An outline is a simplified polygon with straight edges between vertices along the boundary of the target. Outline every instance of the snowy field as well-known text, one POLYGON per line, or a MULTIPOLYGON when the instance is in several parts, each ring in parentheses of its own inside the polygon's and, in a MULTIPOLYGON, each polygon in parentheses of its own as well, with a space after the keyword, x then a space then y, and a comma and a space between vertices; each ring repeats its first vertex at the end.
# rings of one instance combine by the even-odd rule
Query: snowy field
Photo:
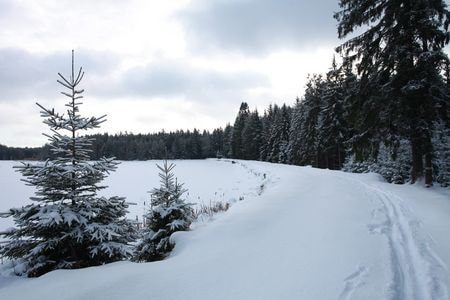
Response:
MULTIPOLYGON (((217 215, 211 220, 194 224, 192 231, 175 234, 176 248, 167 260, 151 263, 119 262, 103 266, 77 270, 59 270, 34 279, 24 279, 3 275, 0 279, 0 299, 449 299, 450 281, 450 192, 439 188, 426 189, 419 186, 386 184, 375 174, 350 174, 341 172, 257 162, 237 161, 200 160, 196 161, 176 161, 175 175, 189 190, 188 201, 207 204, 216 201, 231 202, 232 206, 227 212, 217 215)), ((149 190, 159 184, 154 161, 143 162, 123 162, 105 183, 110 186, 103 194, 126 196, 129 201, 137 203, 130 210, 130 218, 141 218, 149 190)), ((20 176, 11 169, 15 162, 0 162, 1 211, 25 204, 32 190, 19 181, 20 176)), ((0 220, 0 231, 12 225, 11 220, 0 220)))
MULTIPOLYGON (((228 161, 200 160, 174 160, 176 166, 174 170, 176 176, 188 191, 185 195, 187 202, 208 205, 215 202, 233 203, 241 199, 259 195, 261 182, 260 177, 264 174, 255 174, 236 167, 228 161)), ((129 208, 129 218, 135 220, 136 216, 140 222, 147 206, 143 204, 148 204, 150 195, 148 192, 159 185, 158 171, 156 164, 162 165, 162 161, 155 160, 151 161, 136 161, 122 162, 117 171, 112 173, 102 184, 109 187, 100 193, 106 196, 123 196, 132 204, 129 208)), ((24 185, 21 174, 13 171, 13 166, 20 165, 20 162, 10 161, 0 161, 0 182, 4 196, 0 202, 0 211, 4 211, 12 207, 23 205, 29 202, 28 198, 33 195, 33 188, 24 185)), ((0 219, 0 230, 13 226, 12 219, 0 219)))

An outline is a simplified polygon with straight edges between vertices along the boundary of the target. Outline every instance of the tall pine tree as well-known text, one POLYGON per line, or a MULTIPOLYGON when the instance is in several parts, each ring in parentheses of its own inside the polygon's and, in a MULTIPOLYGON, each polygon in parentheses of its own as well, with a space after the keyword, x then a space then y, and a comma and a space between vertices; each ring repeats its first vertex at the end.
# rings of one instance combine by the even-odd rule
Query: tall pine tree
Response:
POLYGON ((245 157, 244 149, 242 139, 242 134, 246 121, 250 114, 249 108, 247 102, 242 102, 232 130, 231 147, 231 154, 233 158, 240 159, 245 157))
MULTIPOLYGON (((416 181, 418 177, 425 175, 426 184, 431 185, 433 178, 432 168, 433 148, 432 141, 433 121, 436 117, 436 104, 449 101, 443 87, 443 79, 441 75, 441 68, 448 59, 441 49, 449 42, 448 28, 450 17, 446 4, 441 0, 340 0, 342 10, 334 15, 339 23, 338 28, 339 38, 345 38, 361 26, 369 27, 362 34, 350 39, 337 48, 348 56, 347 63, 356 64, 358 72, 362 77, 362 91, 376 82, 382 93, 381 98, 387 100, 386 105, 369 104, 365 107, 378 107, 383 110, 382 115, 386 121, 372 125, 379 127, 377 132, 394 130, 396 135, 407 138, 410 142, 412 158, 411 181, 416 181)), ((373 97, 367 101, 376 101, 378 98, 373 97)))
POLYGON ((288 151, 289 135, 291 116, 291 110, 285 103, 280 107, 274 105, 274 117, 269 132, 269 137, 267 143, 267 161, 279 163, 288 163, 288 151))
POLYGON ((344 76, 342 69, 338 67, 334 58, 333 59, 332 67, 327 74, 324 85, 323 98, 323 108, 321 112, 323 116, 319 131, 319 140, 322 150, 322 156, 324 167, 331 169, 340 169, 344 160, 345 154, 345 149, 344 144, 347 138, 347 131, 346 114, 344 110, 345 103, 344 76))
POLYGON ((291 128, 292 131, 295 128, 300 128, 300 131, 296 134, 295 141, 298 141, 291 145, 291 155, 294 155, 295 162, 301 165, 311 165, 315 167, 323 167, 321 163, 321 155, 322 147, 319 142, 319 132, 322 122, 323 95, 324 91, 324 81, 321 75, 312 75, 308 80, 303 101, 299 104, 302 106, 297 108, 293 117, 298 124, 291 128))
POLYGON ((261 120, 257 111, 255 111, 250 113, 249 117, 246 120, 242 133, 242 142, 244 157, 244 159, 255 160, 259 159, 259 152, 262 142, 262 124, 261 120))

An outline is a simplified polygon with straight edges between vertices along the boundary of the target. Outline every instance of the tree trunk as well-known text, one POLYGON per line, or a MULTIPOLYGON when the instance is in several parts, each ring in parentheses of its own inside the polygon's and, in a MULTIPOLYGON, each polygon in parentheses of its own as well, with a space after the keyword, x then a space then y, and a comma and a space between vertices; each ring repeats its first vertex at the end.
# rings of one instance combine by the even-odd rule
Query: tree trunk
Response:
POLYGON ((411 179, 411 183, 416 183, 417 179, 421 177, 423 173, 423 168, 422 151, 420 143, 418 138, 417 137, 413 137, 411 142, 412 160, 411 179))
POLYGON ((338 157, 337 155, 338 161, 338 165, 337 170, 340 170, 342 166, 341 165, 341 156, 339 144, 337 144, 337 153, 338 157))
POLYGON ((432 158, 432 154, 429 152, 425 154, 425 184, 429 187, 433 185, 433 177, 432 158))
POLYGON ((425 183, 427 187, 429 187, 433 185, 433 175, 432 158, 432 154, 433 150, 432 143, 430 135, 431 135, 429 131, 426 133, 428 133, 424 139, 424 146, 423 144, 425 163, 425 183))

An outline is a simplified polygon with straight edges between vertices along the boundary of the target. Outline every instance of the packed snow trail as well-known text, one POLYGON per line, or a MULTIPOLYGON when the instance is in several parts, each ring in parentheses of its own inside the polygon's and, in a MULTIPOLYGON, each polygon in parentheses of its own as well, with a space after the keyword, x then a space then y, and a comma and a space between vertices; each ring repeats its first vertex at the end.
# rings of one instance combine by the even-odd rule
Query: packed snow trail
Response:
POLYGON ((420 221, 415 218, 407 207, 404 200, 390 193, 384 191, 374 185, 369 185, 358 180, 352 180, 362 185, 378 200, 382 206, 377 211, 381 212, 385 220, 379 224, 370 224, 369 228, 371 232, 378 233, 386 235, 390 254, 392 281, 388 294, 393 299, 415 299, 419 300, 432 299, 448 299, 447 289, 445 285, 445 265, 429 245, 429 238, 420 235, 419 231, 420 221))
MULTIPOLYGON (((191 177, 178 178, 200 189, 208 179, 207 189, 220 184, 227 187, 226 195, 244 195, 244 201, 236 201, 226 213, 217 215, 212 222, 195 227, 193 231, 175 234, 176 246, 171 256, 164 261, 148 263, 121 262, 87 269, 54 271, 36 279, 22 279, 0 283, 0 299, 266 299, 447 299, 450 284, 447 267, 450 263, 450 197, 440 189, 427 189, 409 185, 399 186, 384 183, 374 174, 365 175, 257 162, 238 161, 234 164, 224 161, 198 161, 199 166, 196 170, 196 162, 187 162, 185 170, 181 161, 176 165, 182 173, 191 177), (205 170, 209 170, 215 174, 201 174, 205 170), (221 181, 210 180, 213 176, 221 181)), ((133 194, 136 187, 127 190, 132 170, 139 176, 141 163, 126 163, 117 173, 113 193, 121 195, 133 194)))

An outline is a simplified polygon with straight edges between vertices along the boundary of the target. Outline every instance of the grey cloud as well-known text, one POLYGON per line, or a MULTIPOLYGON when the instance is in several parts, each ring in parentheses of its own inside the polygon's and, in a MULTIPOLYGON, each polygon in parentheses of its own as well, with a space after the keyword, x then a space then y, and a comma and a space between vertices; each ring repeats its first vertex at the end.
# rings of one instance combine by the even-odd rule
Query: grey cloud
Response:
MULTIPOLYGON (((117 66, 118 58, 109 53, 104 53, 80 50, 75 53, 75 66, 82 66, 86 72, 85 79, 82 84, 87 91, 86 96, 95 96, 102 99, 121 97, 131 99, 135 97, 146 98, 157 97, 168 98, 181 96, 194 102, 217 101, 230 98, 239 99, 247 89, 257 87, 266 86, 270 83, 266 76, 253 72, 229 72, 209 70, 191 66, 181 61, 161 61, 157 63, 131 69, 115 77, 111 75, 117 66)), ((0 49, 0 102, 11 101, 19 99, 34 99, 43 100, 47 98, 53 99, 58 96, 61 88, 56 82, 58 72, 69 75, 70 69, 70 51, 64 52, 58 52, 48 55, 36 55, 20 49, 0 49)))
MULTIPOLYGON (((66 52, 57 52, 47 55, 41 55, 33 54, 18 48, 6 48, 0 49, 0 102, 5 101, 11 101, 21 98, 31 98, 53 97, 59 94, 59 87, 55 81, 58 79, 57 72, 68 75, 70 71, 71 55, 70 49, 66 52)), ((106 73, 115 65, 116 60, 113 54, 79 50, 75 55, 75 66, 83 66, 88 76, 98 76, 106 73)))
POLYGON ((209 0, 199 0, 188 10, 180 13, 180 18, 185 26, 188 35, 195 41, 196 49, 203 48, 222 48, 247 52, 252 54, 268 52, 275 48, 310 47, 323 43, 332 44, 337 41, 336 24, 332 14, 338 10, 338 0, 307 1, 299 0, 243 0, 239 1, 209 0))
POLYGON ((95 90, 97 96, 101 97, 118 96, 161 97, 167 98, 183 96, 188 99, 197 102, 210 101, 219 101, 229 97, 241 97, 247 89, 269 85, 269 79, 265 76, 261 74, 253 72, 228 72, 202 69, 190 66, 180 62, 165 61, 132 69, 124 73, 112 86, 112 88, 105 89, 99 88, 95 90))

